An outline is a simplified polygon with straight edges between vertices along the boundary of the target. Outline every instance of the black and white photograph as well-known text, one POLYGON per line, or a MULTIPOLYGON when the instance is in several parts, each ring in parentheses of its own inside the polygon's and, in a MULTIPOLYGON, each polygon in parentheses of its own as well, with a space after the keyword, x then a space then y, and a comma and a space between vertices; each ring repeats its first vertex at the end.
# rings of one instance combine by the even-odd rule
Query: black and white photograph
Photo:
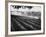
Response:
POLYGON ((41 7, 29 6, 23 6, 11 5, 11 12, 10 10, 11 14, 11 31, 21 31, 34 30, 40 30, 41 28, 41 14, 40 9, 41 7), (32 11, 35 10, 36 9, 36 11, 32 11), (12 10, 12 8, 13 8, 13 9, 12 10), (38 9, 38 10, 37 11, 37 9, 38 9))
POLYGON ((43 33, 43 5, 41 4, 37 4, 27 3, 29 4, 25 3, 10 3, 12 2, 8 3, 8 34, 10 35, 14 34, 12 35, 16 34, 14 35, 19 34, 28 34, 39 33, 43 33))

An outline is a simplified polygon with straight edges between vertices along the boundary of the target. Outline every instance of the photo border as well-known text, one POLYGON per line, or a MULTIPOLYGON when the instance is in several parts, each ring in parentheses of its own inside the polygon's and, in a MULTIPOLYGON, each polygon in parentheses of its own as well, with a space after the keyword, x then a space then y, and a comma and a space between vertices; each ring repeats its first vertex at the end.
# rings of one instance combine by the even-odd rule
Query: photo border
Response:
MULTIPOLYGON (((24 35, 39 35, 39 34, 45 34, 45 3, 39 3, 39 2, 9 1, 7 2, 7 6, 5 7, 7 9, 5 10, 5 16, 7 16, 7 26, 8 26, 8 16, 7 15, 9 14, 7 14, 8 13, 8 4, 9 2, 17 2, 17 3, 32 3, 32 4, 42 4, 43 5, 43 12, 44 12, 44 14, 43 15, 44 18, 43 19, 44 22, 43 22, 44 26, 43 26, 43 29, 44 29, 43 33, 36 33, 36 34, 34 33, 34 34, 17 34, 16 36, 24 36, 24 35), (7 7, 7 8, 6 7, 7 7), (7 12, 7 13, 6 12, 7 12), (6 14, 7 14, 7 15, 6 14)), ((5 33, 7 32, 8 33, 8 27, 6 27, 6 20, 5 20, 5 31, 7 31, 5 33), (6 29, 7 28, 7 29, 6 29)), ((6 4, 5 5, 6 5, 6 4)), ((6 17, 5 18, 6 18, 6 17)), ((7 35, 8 35, 8 34, 7 35)))

